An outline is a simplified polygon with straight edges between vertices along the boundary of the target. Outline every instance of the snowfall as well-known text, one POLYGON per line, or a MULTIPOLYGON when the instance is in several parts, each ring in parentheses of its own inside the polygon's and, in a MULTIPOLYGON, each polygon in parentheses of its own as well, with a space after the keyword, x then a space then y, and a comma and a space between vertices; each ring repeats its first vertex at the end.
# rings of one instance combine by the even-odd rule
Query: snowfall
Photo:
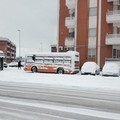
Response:
POLYGON ((37 73, 27 72, 23 70, 23 68, 21 69, 9 67, 8 68, 4 68, 4 70, 2 71, 0 71, 0 81, 9 82, 14 82, 31 83, 37 83, 51 85, 57 86, 70 87, 77 87, 86 88, 97 89, 108 90, 112 90, 119 91, 120 89, 120 77, 106 77, 99 75, 95 76, 91 75, 84 75, 76 74, 70 75, 72 74, 57 74, 41 73, 37 73))

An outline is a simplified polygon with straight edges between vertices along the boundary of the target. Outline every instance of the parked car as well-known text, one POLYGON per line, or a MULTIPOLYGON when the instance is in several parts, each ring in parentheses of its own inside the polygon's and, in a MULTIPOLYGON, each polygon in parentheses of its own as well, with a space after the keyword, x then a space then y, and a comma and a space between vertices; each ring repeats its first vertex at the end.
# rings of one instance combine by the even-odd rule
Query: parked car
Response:
MULTIPOLYGON (((18 63, 19 62, 15 61, 8 64, 10 65, 7 66, 12 67, 18 67, 18 63)), ((21 62, 21 67, 24 67, 25 62, 21 62)))
POLYGON ((3 64, 4 68, 7 68, 8 66, 8 65, 5 61, 3 64))
POLYGON ((82 67, 81 70, 81 74, 83 74, 81 75, 86 74, 99 75, 100 73, 100 67, 94 62, 85 62, 82 67))
POLYGON ((102 76, 120 76, 120 67, 115 63, 110 62, 106 62, 104 66, 103 67, 102 72, 102 76))
POLYGON ((18 67, 18 62, 14 62, 16 61, 12 62, 8 64, 10 68, 11 67, 18 67))

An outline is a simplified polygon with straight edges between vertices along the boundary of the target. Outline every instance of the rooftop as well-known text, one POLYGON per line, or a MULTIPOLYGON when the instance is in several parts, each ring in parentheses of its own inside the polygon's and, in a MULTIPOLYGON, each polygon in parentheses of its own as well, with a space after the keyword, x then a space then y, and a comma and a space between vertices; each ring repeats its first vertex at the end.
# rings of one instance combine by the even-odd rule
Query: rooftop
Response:
POLYGON ((16 46, 14 43, 7 38, 5 37, 0 37, 0 41, 6 41, 10 43, 14 46, 16 46))

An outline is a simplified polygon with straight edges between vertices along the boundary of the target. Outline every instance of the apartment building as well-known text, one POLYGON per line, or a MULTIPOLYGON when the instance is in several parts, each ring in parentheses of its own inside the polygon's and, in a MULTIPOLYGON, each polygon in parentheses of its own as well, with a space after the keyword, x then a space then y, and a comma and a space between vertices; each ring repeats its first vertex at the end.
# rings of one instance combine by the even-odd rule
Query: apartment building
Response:
MULTIPOLYGON (((58 44, 56 47, 60 49, 57 50, 61 52, 63 51, 74 50, 80 52, 80 57, 81 65, 86 61, 94 61, 100 65, 102 68, 103 64, 104 66, 105 60, 120 60, 120 0, 59 0, 59 31, 58 44)), ((55 46, 54 45, 54 50, 55 50, 55 46)))
POLYGON ((16 54, 16 45, 7 38, 0 37, 0 50, 4 52, 5 56, 4 61, 6 61, 8 63, 13 62, 11 61, 15 60, 16 54))

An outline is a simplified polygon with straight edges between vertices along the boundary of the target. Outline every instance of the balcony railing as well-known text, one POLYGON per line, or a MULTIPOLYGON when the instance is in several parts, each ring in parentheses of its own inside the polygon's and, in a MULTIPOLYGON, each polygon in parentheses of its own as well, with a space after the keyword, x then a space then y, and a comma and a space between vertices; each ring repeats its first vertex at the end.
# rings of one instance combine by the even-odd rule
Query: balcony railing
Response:
POLYGON ((75 28, 75 17, 66 17, 65 21, 65 25, 68 29, 71 28, 75 28))
POLYGON ((113 2, 114 5, 119 5, 120 4, 120 0, 107 0, 107 2, 113 2))
POLYGON ((113 11, 108 11, 106 15, 106 19, 107 23, 120 23, 120 10, 115 10, 113 11))
POLYGON ((69 48, 72 47, 76 46, 75 45, 75 39, 72 37, 67 37, 65 40, 65 46, 69 48))
POLYGON ((115 0, 107 0, 107 2, 113 2, 115 0))
POLYGON ((106 37, 106 45, 120 45, 120 34, 108 34, 106 37))
POLYGON ((119 61, 120 63, 120 58, 105 58, 105 61, 119 61))
POLYGON ((66 5, 68 8, 69 9, 74 9, 76 5, 76 0, 66 0, 66 5))

